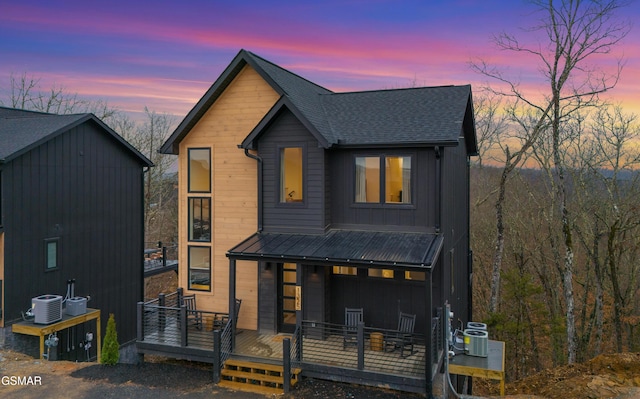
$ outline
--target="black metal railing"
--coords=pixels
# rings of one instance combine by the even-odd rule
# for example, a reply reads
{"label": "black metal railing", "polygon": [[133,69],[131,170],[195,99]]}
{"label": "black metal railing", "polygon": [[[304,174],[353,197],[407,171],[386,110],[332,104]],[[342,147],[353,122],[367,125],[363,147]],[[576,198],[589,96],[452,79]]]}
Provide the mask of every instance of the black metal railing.
{"label": "black metal railing", "polygon": [[182,294],[180,290],[170,294],[160,294],[158,298],[145,302],[138,302],[138,341],[162,345],[190,347],[212,350],[212,331],[228,328],[229,313],[204,311],[200,310],[189,310],[182,302]]}
{"label": "black metal railing", "polygon": [[152,243],[145,243],[144,258],[144,265],[145,275],[148,276],[170,269],[177,268],[178,262],[178,248],[177,244],[163,245],[163,242],[158,242],[156,247],[150,244]]}
{"label": "black metal railing", "polygon": [[367,327],[361,324],[356,328],[357,340],[346,339],[346,334],[351,333],[342,325],[312,321],[302,321],[302,336],[300,357],[303,362],[386,373],[404,375],[424,376],[425,364],[425,349],[424,334],[402,334],[413,347],[406,349],[403,354],[401,350],[387,344],[387,338],[398,336],[399,331]]}
{"label": "black metal railing", "polygon": [[444,327],[442,321],[442,310],[440,307],[437,312],[437,316],[432,319],[431,344],[431,354],[432,376],[433,378],[438,371],[440,362],[443,356],[444,356],[445,340],[443,329]]}

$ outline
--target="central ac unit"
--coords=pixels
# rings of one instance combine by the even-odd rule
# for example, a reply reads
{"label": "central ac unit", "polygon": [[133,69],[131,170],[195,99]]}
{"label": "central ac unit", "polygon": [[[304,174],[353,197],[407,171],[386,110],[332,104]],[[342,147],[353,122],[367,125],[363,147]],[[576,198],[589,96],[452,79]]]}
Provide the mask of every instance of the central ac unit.
{"label": "central ac unit", "polygon": [[62,296],[58,295],[42,295],[32,299],[32,311],[34,315],[34,323],[39,324],[50,324],[58,321],[62,319]]}
{"label": "central ac unit", "polygon": [[467,329],[463,331],[464,337],[464,346],[466,355],[481,357],[488,357],[488,335],[487,331],[471,329]]}

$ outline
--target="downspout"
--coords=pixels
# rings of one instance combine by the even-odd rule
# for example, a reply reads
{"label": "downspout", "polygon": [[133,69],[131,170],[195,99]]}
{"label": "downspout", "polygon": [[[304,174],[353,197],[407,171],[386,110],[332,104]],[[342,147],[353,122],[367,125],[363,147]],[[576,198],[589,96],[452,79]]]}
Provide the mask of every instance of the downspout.
{"label": "downspout", "polygon": [[442,189],[441,166],[441,154],[439,145],[434,147],[436,163],[435,164],[435,183],[437,194],[435,200],[435,225],[436,233],[440,233],[441,229],[442,216],[441,214],[442,210],[441,206],[442,196]]}
{"label": "downspout", "polygon": [[466,192],[467,200],[467,245],[468,253],[467,260],[468,282],[468,319],[469,321],[473,320],[473,294],[472,296],[473,288],[473,252],[471,247],[470,234],[470,165],[471,165],[469,156],[467,156],[467,194]]}
{"label": "downspout", "polygon": [[[145,203],[146,199],[145,192],[145,175],[149,173],[152,167],[148,166],[147,167],[143,167],[141,179],[141,194],[142,201],[141,206],[142,210],[141,214],[142,230],[142,241],[141,245],[142,251],[139,255],[140,263],[143,267],[141,267],[141,284],[139,296],[140,300],[144,301],[145,279],[144,272],[144,256],[146,233],[146,214],[147,208]],[[148,176],[149,180],[151,178]]]}
{"label": "downspout", "polygon": [[253,159],[257,161],[257,180],[258,178],[257,187],[257,231],[260,232],[263,230],[263,203],[262,199],[263,171],[262,164],[263,166],[263,161],[260,156],[251,154],[247,148],[244,149],[245,156]]}

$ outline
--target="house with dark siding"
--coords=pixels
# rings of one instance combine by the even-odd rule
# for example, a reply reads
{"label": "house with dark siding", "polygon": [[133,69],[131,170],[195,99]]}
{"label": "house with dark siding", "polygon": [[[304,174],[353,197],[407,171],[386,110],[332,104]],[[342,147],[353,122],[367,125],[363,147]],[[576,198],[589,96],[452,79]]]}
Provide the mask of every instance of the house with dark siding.
{"label": "house with dark siding", "polygon": [[[32,298],[48,294],[65,296],[69,280],[75,280],[75,296],[90,297],[87,306],[101,310],[101,326],[104,331],[110,312],[115,315],[119,343],[126,348],[135,340],[136,302],[143,298],[143,266],[144,240],[143,213],[143,175],[145,168],[152,166],[150,161],[110,128],[92,114],[58,115],[0,107],[0,331],[5,345],[27,351],[34,356],[38,354],[38,338],[12,333],[12,325],[23,321],[24,313],[31,307]],[[59,332],[58,359],[85,360],[85,351],[78,346],[87,332],[96,333],[94,324],[74,327]]]}
{"label": "house with dark siding", "polygon": [[[471,87],[466,85],[339,93],[333,92],[252,53],[242,49],[162,146],[161,152],[179,156],[179,285],[197,298],[198,308],[204,311],[228,311],[233,319],[234,298],[242,299],[242,307],[233,326],[239,330],[290,336],[298,351],[292,359],[303,375],[374,385],[380,384],[416,392],[432,393],[433,372],[442,364],[443,309],[447,304],[459,319],[469,321],[471,313],[471,255],[469,239],[469,159],[477,150]],[[415,315],[415,337],[421,349],[410,354],[422,372],[369,370],[368,348],[350,365],[336,367],[349,348],[327,364],[305,353],[313,344],[304,340],[316,334],[324,343],[341,334],[346,308],[363,309],[364,341],[380,330],[385,338],[398,327],[400,313]],[[162,350],[139,336],[139,350],[148,353]]]}

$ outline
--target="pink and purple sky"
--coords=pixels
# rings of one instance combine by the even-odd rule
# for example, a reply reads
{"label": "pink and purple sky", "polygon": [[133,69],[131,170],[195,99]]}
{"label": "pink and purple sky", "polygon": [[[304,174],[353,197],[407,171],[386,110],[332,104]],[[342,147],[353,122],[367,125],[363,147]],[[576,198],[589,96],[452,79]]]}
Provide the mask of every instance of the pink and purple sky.
{"label": "pink and purple sky", "polygon": [[[124,111],[139,113],[147,106],[150,110],[175,114],[181,119],[205,92],[240,49],[244,48],[334,91],[366,90],[468,83],[478,90],[487,79],[469,69],[469,62],[480,59],[505,70],[509,75],[527,84],[540,75],[532,58],[497,51],[490,37],[504,31],[535,44],[534,38],[522,29],[536,25],[538,16],[527,1],[482,0],[326,0],[320,1],[286,0],[265,1],[257,0],[232,1],[206,0],[138,0],[99,2],[80,0],[33,0],[21,2],[0,0],[0,89],[7,92],[10,74],[40,78],[40,89],[47,91],[54,85],[83,98],[102,99]],[[626,38],[614,51],[613,57],[624,57],[626,64],[619,84],[609,95],[630,112],[640,114],[640,27],[634,27]],[[634,0],[618,14],[632,21],[640,21],[640,3]]]}

